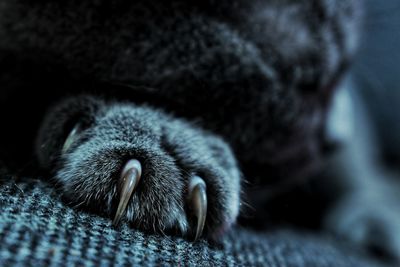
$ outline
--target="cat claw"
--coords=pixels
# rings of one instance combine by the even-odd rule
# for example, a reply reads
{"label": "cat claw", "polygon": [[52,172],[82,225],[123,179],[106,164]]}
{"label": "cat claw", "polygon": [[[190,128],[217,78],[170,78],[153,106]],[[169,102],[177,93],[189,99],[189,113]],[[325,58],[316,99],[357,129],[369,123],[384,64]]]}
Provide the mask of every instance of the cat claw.
{"label": "cat claw", "polygon": [[117,225],[124,214],[126,210],[127,205],[131,198],[133,192],[137,186],[141,176],[142,172],[141,163],[137,160],[133,159],[128,161],[125,166],[122,172],[120,180],[118,186],[120,198],[117,210],[113,221],[113,225]]}
{"label": "cat claw", "polygon": [[192,208],[194,215],[197,219],[196,232],[194,241],[198,240],[202,234],[204,227],[206,219],[207,211],[207,202],[206,185],[203,179],[198,176],[193,176],[190,181],[189,186],[189,193],[188,197],[189,205]]}
{"label": "cat claw", "polygon": [[71,131],[67,137],[64,143],[62,148],[61,153],[64,154],[68,151],[72,144],[78,139],[78,135],[80,131],[80,126],[78,123]]}
{"label": "cat claw", "polygon": [[[125,213],[128,204],[134,191],[138,184],[142,173],[141,163],[137,160],[134,159],[127,162],[122,172],[118,187],[120,198],[116,213],[113,221],[113,225],[117,226]],[[193,214],[197,219],[196,232],[194,241],[198,240],[202,234],[205,224],[207,212],[207,202],[206,185],[203,179],[198,176],[193,176],[190,181],[189,186],[189,193],[188,198],[189,204],[193,212]]]}

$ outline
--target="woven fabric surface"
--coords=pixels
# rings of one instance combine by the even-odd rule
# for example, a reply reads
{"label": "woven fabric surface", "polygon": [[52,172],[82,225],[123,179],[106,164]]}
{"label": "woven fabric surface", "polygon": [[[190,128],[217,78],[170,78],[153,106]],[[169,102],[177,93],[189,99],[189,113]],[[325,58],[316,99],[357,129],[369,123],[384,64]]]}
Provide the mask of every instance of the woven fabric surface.
{"label": "woven fabric surface", "polygon": [[151,266],[155,265],[170,266],[309,266],[358,266],[362,267],[377,266],[384,266],[355,249],[331,238],[319,236],[316,234],[302,233],[291,230],[283,230],[266,233],[257,233],[237,227],[227,235],[220,245],[212,245],[205,241],[193,243],[180,238],[145,234],[123,225],[116,230],[108,219],[76,210],[64,204],[50,185],[39,180],[29,179],[17,181],[9,179],[0,183],[0,266],[114,266]]}

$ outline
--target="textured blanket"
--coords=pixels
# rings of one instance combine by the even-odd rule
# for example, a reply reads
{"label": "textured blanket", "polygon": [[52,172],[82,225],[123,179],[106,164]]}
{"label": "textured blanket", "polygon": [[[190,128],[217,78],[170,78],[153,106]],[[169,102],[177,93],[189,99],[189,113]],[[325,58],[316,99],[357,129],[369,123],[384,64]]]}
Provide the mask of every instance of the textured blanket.
{"label": "textured blanket", "polygon": [[0,183],[0,266],[77,266],[150,266],[154,265],[169,266],[285,266],[332,266],[336,267],[345,266],[353,267],[386,266],[370,258],[366,254],[335,238],[286,229],[265,233],[258,233],[238,227],[231,231],[219,245],[210,244],[205,241],[193,243],[181,238],[166,236],[147,235],[123,225],[118,229],[114,228],[109,219],[78,211],[64,204],[51,186],[39,180],[27,179],[6,179]]}

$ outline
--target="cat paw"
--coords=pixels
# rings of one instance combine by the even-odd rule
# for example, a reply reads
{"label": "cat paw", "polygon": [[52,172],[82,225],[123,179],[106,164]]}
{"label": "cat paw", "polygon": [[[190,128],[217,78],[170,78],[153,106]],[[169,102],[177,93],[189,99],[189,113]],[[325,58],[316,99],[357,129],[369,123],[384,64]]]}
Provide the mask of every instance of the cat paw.
{"label": "cat paw", "polygon": [[185,236],[194,236],[196,240],[202,235],[216,239],[222,233],[235,221],[239,211],[240,176],[235,159],[228,145],[219,138],[154,108],[126,103],[108,103],[89,97],[81,97],[65,101],[52,110],[44,122],[39,135],[37,145],[38,157],[43,166],[53,170],[55,183],[67,200],[78,206],[110,218],[116,226],[123,220],[136,228],[149,232],[178,232]]}
{"label": "cat paw", "polygon": [[333,211],[328,218],[327,223],[329,229],[336,234],[348,240],[365,248],[371,253],[388,260],[400,263],[400,212],[396,212],[399,206],[388,196],[384,196],[385,199],[368,196],[354,196],[341,202]]}

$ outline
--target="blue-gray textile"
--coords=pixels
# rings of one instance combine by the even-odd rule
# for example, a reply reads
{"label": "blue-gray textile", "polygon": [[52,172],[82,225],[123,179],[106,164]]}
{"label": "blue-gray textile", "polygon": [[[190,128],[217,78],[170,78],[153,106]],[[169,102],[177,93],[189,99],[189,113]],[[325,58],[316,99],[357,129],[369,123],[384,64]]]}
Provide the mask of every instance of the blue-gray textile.
{"label": "blue-gray textile", "polygon": [[118,229],[114,228],[109,219],[78,211],[64,204],[51,186],[40,180],[26,179],[16,181],[10,178],[0,182],[0,266],[75,266],[149,266],[154,265],[169,266],[288,266],[332,266],[336,267],[345,266],[354,267],[385,266],[370,258],[360,251],[343,242],[330,237],[290,230],[282,230],[265,233],[257,233],[241,228],[236,228],[228,234],[220,245],[213,245],[203,241],[193,243],[178,237],[147,235],[123,225]]}

